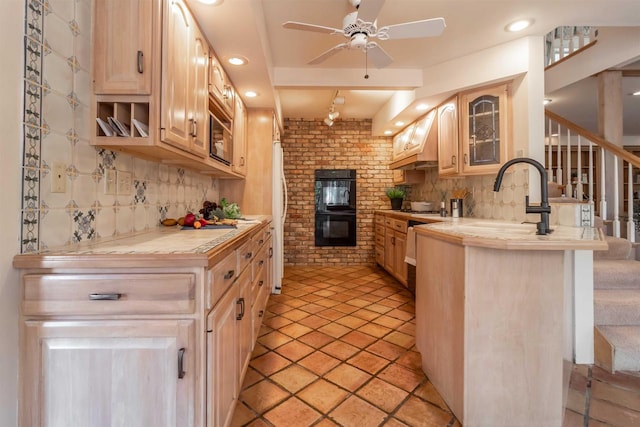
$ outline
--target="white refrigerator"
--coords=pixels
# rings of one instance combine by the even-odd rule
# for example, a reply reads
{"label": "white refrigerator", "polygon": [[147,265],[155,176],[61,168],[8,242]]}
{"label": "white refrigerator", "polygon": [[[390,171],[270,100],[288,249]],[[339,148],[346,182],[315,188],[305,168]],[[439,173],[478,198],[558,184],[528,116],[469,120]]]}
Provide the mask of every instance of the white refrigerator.
{"label": "white refrigerator", "polygon": [[274,230],[273,235],[273,251],[274,255],[272,284],[273,283],[272,293],[277,294],[281,294],[284,263],[284,239],[283,232],[285,220],[287,212],[287,187],[284,173],[283,160],[283,149],[280,141],[273,141],[273,164],[272,175],[273,183],[272,187],[273,191],[272,207],[273,225]]}

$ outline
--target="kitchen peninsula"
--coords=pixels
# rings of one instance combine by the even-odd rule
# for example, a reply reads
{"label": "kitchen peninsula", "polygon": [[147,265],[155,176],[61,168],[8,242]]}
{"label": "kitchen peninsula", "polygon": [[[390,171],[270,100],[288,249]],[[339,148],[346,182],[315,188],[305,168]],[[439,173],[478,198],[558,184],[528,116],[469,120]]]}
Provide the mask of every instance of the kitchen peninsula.
{"label": "kitchen peninsula", "polygon": [[46,253],[17,255],[14,259],[14,267],[21,270],[22,297],[20,331],[20,376],[21,380],[20,425],[70,425],[209,426],[228,425],[243,380],[271,290],[272,240],[269,216],[257,216],[250,220],[240,221],[236,228],[198,229],[163,228]]}
{"label": "kitchen peninsula", "polygon": [[421,353],[423,369],[458,419],[466,426],[561,426],[564,409],[563,359],[571,361],[573,340],[572,309],[573,282],[567,272],[572,268],[575,252],[591,256],[593,250],[605,250],[607,246],[601,231],[593,228],[554,226],[551,235],[539,236],[535,234],[536,225],[512,223],[467,218],[459,220],[415,227],[417,238],[416,344]]}

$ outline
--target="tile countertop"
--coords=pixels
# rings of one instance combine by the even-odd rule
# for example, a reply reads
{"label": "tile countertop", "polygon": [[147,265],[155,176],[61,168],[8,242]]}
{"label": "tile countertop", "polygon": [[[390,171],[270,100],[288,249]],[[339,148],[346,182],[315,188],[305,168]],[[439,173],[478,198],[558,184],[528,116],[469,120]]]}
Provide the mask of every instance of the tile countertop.
{"label": "tile countertop", "polygon": [[605,250],[609,248],[602,230],[589,227],[551,226],[553,232],[547,235],[536,235],[536,223],[522,223],[476,218],[453,218],[447,221],[441,221],[414,227],[416,234],[449,241],[466,246],[473,246],[507,250]]}
{"label": "tile countertop", "polygon": [[66,266],[71,262],[78,262],[90,260],[98,266],[102,264],[112,264],[117,260],[119,266],[136,266],[153,264],[153,266],[164,265],[173,261],[186,266],[206,266],[221,250],[232,246],[258,226],[269,221],[271,216],[248,216],[246,221],[239,220],[237,228],[189,229],[182,230],[181,226],[161,227],[147,231],[102,240],[98,242],[89,242],[78,245],[56,248],[45,253],[35,254],[21,254],[14,257],[14,268],[49,268]]}

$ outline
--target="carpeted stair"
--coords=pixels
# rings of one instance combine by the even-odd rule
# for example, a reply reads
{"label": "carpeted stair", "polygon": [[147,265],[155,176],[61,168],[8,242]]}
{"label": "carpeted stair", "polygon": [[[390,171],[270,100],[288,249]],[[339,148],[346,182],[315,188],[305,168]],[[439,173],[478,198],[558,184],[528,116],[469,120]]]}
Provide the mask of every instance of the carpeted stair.
{"label": "carpeted stair", "polygon": [[594,252],[594,307],[595,329],[595,360],[597,365],[612,372],[621,370],[628,371],[640,371],[640,262],[631,258],[631,244],[625,239],[619,239],[612,237],[606,237],[609,244],[609,250],[602,252]]}

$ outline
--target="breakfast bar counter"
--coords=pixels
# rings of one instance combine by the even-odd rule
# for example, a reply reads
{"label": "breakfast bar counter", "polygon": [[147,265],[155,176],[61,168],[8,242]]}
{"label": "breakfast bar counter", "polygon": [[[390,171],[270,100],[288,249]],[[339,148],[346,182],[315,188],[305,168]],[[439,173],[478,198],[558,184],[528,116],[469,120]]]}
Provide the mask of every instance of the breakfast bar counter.
{"label": "breakfast bar counter", "polygon": [[601,231],[592,228],[555,226],[551,235],[535,235],[536,225],[465,218],[456,220],[414,227],[417,237],[416,344],[422,355],[422,368],[459,420],[466,426],[562,426],[566,394],[565,363],[572,362],[575,330],[573,314],[575,267],[585,259],[587,268],[592,265],[592,250],[605,250],[607,246]]}

